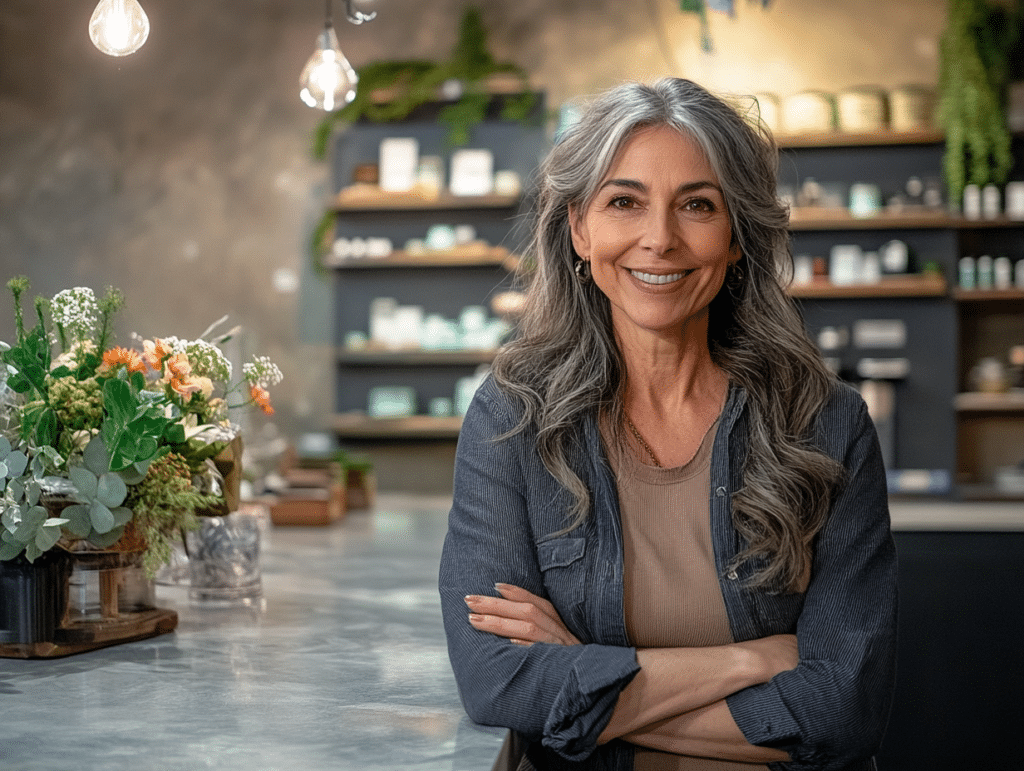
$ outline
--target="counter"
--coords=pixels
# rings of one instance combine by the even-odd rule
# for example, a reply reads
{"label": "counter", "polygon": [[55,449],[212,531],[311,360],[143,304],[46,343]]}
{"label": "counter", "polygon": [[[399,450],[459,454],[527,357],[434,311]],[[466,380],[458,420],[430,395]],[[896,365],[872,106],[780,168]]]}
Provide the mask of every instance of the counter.
{"label": "counter", "polygon": [[12,771],[106,771],[129,768],[140,771],[257,771],[411,769],[426,771],[488,771],[497,757],[506,732],[472,725],[461,707],[448,660],[436,589],[437,569],[450,499],[381,495],[374,513],[355,512],[329,528],[271,528],[263,546],[264,608],[216,608],[191,605],[184,587],[157,586],[157,605],[178,611],[179,623],[175,633],[50,661],[0,659],[0,768]]}
{"label": "counter", "polygon": [[[218,608],[191,604],[183,587],[157,587],[158,604],[180,613],[175,633],[48,662],[0,659],[0,768],[13,771],[95,771],[130,768],[140,771],[252,771],[416,769],[423,771],[490,771],[507,732],[472,725],[461,707],[449,666],[436,591],[437,568],[450,498],[385,495],[373,513],[355,512],[329,528],[274,528],[268,531],[263,557],[264,608]],[[893,501],[892,515],[901,561],[900,675],[890,732],[879,758],[882,768],[908,768],[923,757],[932,770],[998,766],[1016,750],[1016,727],[1024,717],[1017,694],[1024,690],[1024,673],[1010,665],[1024,632],[1018,610],[1024,600],[1024,504],[975,504],[935,501]]]}

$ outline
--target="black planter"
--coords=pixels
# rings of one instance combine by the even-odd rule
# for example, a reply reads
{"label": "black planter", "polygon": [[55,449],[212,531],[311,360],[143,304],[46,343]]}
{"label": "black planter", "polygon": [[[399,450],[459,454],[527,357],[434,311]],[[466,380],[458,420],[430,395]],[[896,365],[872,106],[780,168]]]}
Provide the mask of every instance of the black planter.
{"label": "black planter", "polygon": [[44,554],[31,563],[22,555],[13,560],[0,561],[0,645],[30,645],[52,640],[56,629],[60,627],[67,605],[67,584],[72,568],[70,559],[55,550]]}

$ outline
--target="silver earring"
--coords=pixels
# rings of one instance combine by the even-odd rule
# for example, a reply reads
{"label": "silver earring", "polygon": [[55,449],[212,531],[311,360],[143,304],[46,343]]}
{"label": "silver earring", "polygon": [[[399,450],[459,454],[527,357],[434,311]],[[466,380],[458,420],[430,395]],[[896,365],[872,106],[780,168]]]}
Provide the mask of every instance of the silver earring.
{"label": "silver earring", "polygon": [[582,284],[588,283],[591,279],[591,271],[589,261],[579,259],[574,265],[574,270],[578,280]]}

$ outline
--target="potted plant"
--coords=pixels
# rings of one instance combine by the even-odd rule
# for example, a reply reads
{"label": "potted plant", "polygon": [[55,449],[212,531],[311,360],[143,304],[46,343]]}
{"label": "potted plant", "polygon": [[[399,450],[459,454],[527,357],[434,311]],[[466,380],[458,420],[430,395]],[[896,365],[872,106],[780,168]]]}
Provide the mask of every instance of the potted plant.
{"label": "potted plant", "polygon": [[938,122],[946,133],[946,148],[943,163],[950,202],[960,204],[966,184],[1004,183],[1012,166],[1011,137],[1006,118],[1006,98],[1008,79],[1021,64],[1011,61],[1011,53],[1018,44],[1024,10],[1019,0],[1014,0],[1012,7],[991,4],[983,0],[948,0],[947,24],[940,40],[940,60]]}
{"label": "potted plant", "polygon": [[[16,277],[7,284],[13,295],[17,337],[13,344],[0,343],[0,524],[0,567],[71,562],[74,569],[118,570],[136,567],[149,579],[170,556],[172,543],[184,532],[199,528],[200,517],[225,513],[231,491],[225,483],[224,464],[240,463],[241,442],[238,426],[229,420],[230,408],[252,404],[272,413],[268,390],[282,375],[269,358],[257,356],[243,366],[242,378],[233,383],[230,363],[219,347],[231,334],[206,339],[212,328],[193,341],[172,337],[146,339],[139,350],[112,345],[112,318],[124,301],[120,293],[110,288],[102,298],[83,286],[62,291],[50,299],[35,298],[35,327],[27,330],[20,301],[29,281]],[[100,584],[102,617],[118,618],[118,588]],[[168,631],[166,618],[151,631]],[[0,635],[0,643],[19,643]]]}

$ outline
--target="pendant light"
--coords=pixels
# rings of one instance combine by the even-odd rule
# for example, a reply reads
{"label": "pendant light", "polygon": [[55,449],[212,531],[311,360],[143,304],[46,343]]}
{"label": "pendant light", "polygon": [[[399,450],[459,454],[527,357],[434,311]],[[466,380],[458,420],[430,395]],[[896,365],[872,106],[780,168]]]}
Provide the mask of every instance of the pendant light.
{"label": "pendant light", "polygon": [[112,56],[124,56],[134,53],[146,42],[150,29],[148,17],[137,0],[100,0],[91,17],[89,27],[89,35],[95,46],[102,52]]}
{"label": "pendant light", "polygon": [[322,109],[329,112],[345,105],[355,99],[358,76],[340,50],[338,40],[333,28],[331,8],[331,0],[325,0],[325,27],[318,37],[316,50],[307,62],[300,76],[300,98],[310,107]]}

